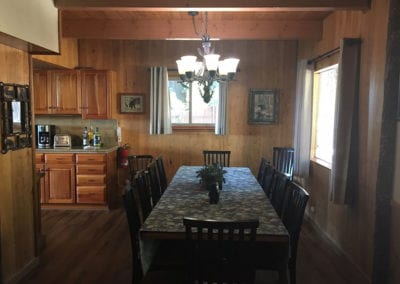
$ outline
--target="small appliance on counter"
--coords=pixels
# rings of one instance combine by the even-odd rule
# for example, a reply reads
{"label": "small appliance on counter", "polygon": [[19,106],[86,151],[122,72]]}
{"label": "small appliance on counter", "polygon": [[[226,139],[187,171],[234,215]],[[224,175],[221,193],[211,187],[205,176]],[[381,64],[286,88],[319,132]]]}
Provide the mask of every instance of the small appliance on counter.
{"label": "small appliance on counter", "polygon": [[52,148],[54,144],[55,126],[56,125],[51,125],[45,124],[47,125],[42,124],[38,124],[37,126],[36,124],[36,142],[37,148],[41,149]]}
{"label": "small appliance on counter", "polygon": [[54,137],[54,148],[71,148],[72,145],[71,140],[71,136],[67,134],[56,134]]}

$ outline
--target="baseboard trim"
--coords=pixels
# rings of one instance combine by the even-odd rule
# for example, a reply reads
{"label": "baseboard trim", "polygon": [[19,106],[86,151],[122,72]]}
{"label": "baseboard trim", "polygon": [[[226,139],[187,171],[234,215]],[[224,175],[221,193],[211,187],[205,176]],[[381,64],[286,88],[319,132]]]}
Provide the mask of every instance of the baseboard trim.
{"label": "baseboard trim", "polygon": [[16,284],[20,282],[22,280],[30,273],[39,266],[40,262],[38,257],[36,257],[33,259],[24,266],[21,270],[14,274],[9,278],[5,280],[4,284]]}
{"label": "baseboard trim", "polygon": [[371,283],[371,278],[363,271],[361,269],[352,259],[335,241],[312,219],[307,215],[309,214],[305,214],[305,216],[304,216],[306,220],[321,237],[339,254],[341,255],[348,260],[350,264],[354,266],[367,283]]}

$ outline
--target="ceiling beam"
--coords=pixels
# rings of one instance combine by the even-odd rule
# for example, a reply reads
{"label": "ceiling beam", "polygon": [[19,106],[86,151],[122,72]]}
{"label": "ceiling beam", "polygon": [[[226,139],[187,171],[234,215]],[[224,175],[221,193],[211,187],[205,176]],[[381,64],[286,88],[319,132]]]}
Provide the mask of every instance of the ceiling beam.
{"label": "ceiling beam", "polygon": [[346,10],[366,10],[370,9],[370,4],[371,0],[162,0],[73,0],[54,0],[55,5],[59,10],[68,9],[95,9],[99,10],[110,9],[123,9],[135,11],[190,11],[194,10],[199,11],[248,11],[252,12],[271,11],[323,11]]}
{"label": "ceiling beam", "polygon": [[[193,28],[191,20],[117,20],[83,19],[64,19],[62,23],[62,36],[76,38],[111,39],[154,40],[175,39],[199,39],[200,37],[195,34]],[[321,21],[313,20],[251,20],[245,21],[223,20],[213,20],[212,24],[209,24],[208,31],[212,39],[235,40],[263,40],[310,39],[320,39],[322,32],[322,25]]]}

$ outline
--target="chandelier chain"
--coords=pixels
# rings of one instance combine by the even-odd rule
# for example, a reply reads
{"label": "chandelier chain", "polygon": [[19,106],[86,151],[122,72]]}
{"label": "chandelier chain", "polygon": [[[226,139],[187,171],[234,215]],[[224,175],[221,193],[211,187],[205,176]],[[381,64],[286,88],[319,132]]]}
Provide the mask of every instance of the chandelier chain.
{"label": "chandelier chain", "polygon": [[208,37],[208,13],[207,11],[205,12],[204,21],[202,18],[202,25],[201,30],[199,33],[197,30],[195,19],[196,14],[191,14],[192,18],[192,23],[195,34],[203,39],[204,37]]}

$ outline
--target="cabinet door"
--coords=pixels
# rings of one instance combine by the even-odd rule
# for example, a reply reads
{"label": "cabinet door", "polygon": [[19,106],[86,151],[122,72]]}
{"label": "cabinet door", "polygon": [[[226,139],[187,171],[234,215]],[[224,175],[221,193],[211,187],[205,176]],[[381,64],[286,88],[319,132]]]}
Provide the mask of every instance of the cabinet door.
{"label": "cabinet door", "polygon": [[52,113],[61,114],[81,114],[81,83],[80,72],[75,70],[58,70],[56,71],[51,71],[51,82],[52,104],[54,108]]}
{"label": "cabinet door", "polygon": [[33,82],[34,104],[34,110],[35,114],[49,114],[52,112],[51,97],[50,82],[50,78],[47,71],[42,70],[38,70],[33,72]]}
{"label": "cabinet door", "polygon": [[110,118],[110,103],[112,88],[111,89],[112,81],[111,71],[99,70],[83,70],[82,73],[82,117],[85,119],[105,119]]}
{"label": "cabinet door", "polygon": [[75,189],[75,165],[61,164],[51,164],[46,166],[47,168],[47,180],[49,189],[46,198],[48,203],[75,203],[76,198]]}
{"label": "cabinet door", "polygon": [[36,171],[39,172],[44,173],[44,177],[41,177],[40,180],[39,185],[40,183],[40,203],[46,203],[47,201],[45,197],[46,197],[46,192],[47,190],[46,185],[47,175],[47,171],[45,171],[45,164],[43,163],[39,163],[41,164],[36,164],[35,167]]}

